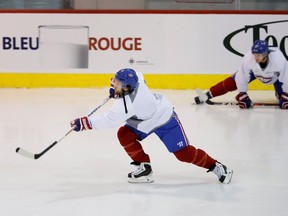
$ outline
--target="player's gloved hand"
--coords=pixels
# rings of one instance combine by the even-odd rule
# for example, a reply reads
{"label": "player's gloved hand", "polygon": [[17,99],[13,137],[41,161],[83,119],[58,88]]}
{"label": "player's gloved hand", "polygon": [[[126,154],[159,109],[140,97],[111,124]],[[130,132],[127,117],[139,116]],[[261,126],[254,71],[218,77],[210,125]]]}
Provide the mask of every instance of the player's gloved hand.
{"label": "player's gloved hand", "polygon": [[109,97],[111,98],[115,98],[118,96],[115,94],[115,90],[113,86],[110,86],[109,91]]}
{"label": "player's gloved hand", "polygon": [[253,104],[248,95],[246,92],[240,92],[235,98],[238,102],[239,107],[242,109],[246,109],[253,108]]}
{"label": "player's gloved hand", "polygon": [[284,92],[282,92],[284,93],[279,96],[279,107],[282,109],[288,109],[288,93]]}
{"label": "player's gloved hand", "polygon": [[73,119],[70,123],[71,127],[75,128],[74,129],[74,131],[78,131],[77,132],[85,130],[91,130],[92,128],[92,126],[90,122],[86,116],[84,117],[78,118],[74,120]]}
{"label": "player's gloved hand", "polygon": [[110,98],[115,98],[115,99],[119,98],[119,95],[117,94],[115,94],[114,83],[114,79],[112,78],[110,82],[109,95]]}

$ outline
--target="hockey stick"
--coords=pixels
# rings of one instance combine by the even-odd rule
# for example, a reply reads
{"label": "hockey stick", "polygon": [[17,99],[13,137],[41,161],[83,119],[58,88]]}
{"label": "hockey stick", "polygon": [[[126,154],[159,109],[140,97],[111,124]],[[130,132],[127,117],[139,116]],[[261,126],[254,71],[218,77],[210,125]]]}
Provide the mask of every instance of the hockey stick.
{"label": "hockey stick", "polygon": [[[236,102],[214,102],[209,99],[208,98],[208,97],[204,92],[199,89],[197,89],[195,90],[201,100],[201,101],[205,101],[206,104],[211,105],[219,105],[228,106],[231,105],[229,106],[238,105],[236,106],[240,105]],[[268,103],[262,102],[264,103],[259,102],[257,103],[253,103],[253,106],[270,106],[274,107],[275,106],[279,106],[279,104],[275,103]]]}
{"label": "hockey stick", "polygon": [[32,159],[37,159],[39,158],[53,147],[63,139],[75,129],[73,128],[71,129],[61,138],[57,141],[55,141],[49,146],[40,153],[38,154],[34,154],[22,148],[18,147],[16,150],[17,153],[22,156],[25,157]]}
{"label": "hockey stick", "polygon": [[[214,102],[208,99],[207,101],[206,99],[206,104],[211,105],[215,105],[230,106],[228,105],[234,106],[234,105],[238,106],[239,104],[236,102]],[[253,103],[253,106],[268,106],[272,107],[270,106],[274,107],[279,106],[279,104],[273,103],[264,103],[258,102],[260,103]]]}
{"label": "hockey stick", "polygon": [[[73,127],[62,137],[59,140],[55,141],[45,149],[41,152],[37,154],[32,153],[20,147],[16,148],[16,152],[20,155],[27,158],[34,159],[38,159],[63,139],[74,130],[74,127]],[[110,97],[107,97],[103,102],[94,109],[88,116],[89,117],[93,114],[101,107],[107,102],[110,100]]]}

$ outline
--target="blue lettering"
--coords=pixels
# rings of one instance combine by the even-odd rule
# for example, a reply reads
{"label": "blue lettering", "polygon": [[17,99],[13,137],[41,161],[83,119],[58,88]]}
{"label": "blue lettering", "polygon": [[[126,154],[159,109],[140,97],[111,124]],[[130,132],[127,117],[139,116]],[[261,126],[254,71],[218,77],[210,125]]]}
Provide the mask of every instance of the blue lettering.
{"label": "blue lettering", "polygon": [[39,47],[39,38],[25,37],[19,37],[21,38],[13,37],[3,37],[2,40],[2,44],[3,50],[37,50]]}
{"label": "blue lettering", "polygon": [[14,50],[18,50],[21,48],[18,46],[17,45],[16,37],[13,37],[12,42],[13,40],[13,48]]}
{"label": "blue lettering", "polygon": [[36,42],[34,46],[33,45],[33,38],[31,37],[29,37],[29,48],[32,50],[37,50],[39,47],[39,39],[37,36],[36,41]]}
{"label": "blue lettering", "polygon": [[28,45],[27,39],[29,38],[25,37],[22,37],[20,38],[21,42],[21,49],[23,50],[27,50],[28,48],[27,44]]}
{"label": "blue lettering", "polygon": [[2,43],[3,47],[4,50],[9,49],[11,49],[12,45],[11,44],[11,38],[7,37],[3,37]]}

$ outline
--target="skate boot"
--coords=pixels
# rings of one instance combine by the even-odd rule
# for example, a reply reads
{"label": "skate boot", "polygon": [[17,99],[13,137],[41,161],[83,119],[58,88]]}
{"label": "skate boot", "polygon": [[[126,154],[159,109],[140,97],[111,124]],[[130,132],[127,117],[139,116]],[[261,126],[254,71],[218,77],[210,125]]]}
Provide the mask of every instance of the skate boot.
{"label": "skate boot", "polygon": [[195,103],[197,104],[201,104],[212,98],[212,96],[210,92],[211,91],[209,91],[205,93],[203,92],[199,89],[197,89],[196,92],[198,95],[198,96],[194,98]]}
{"label": "skate boot", "polygon": [[206,172],[210,172],[211,171],[217,175],[220,182],[226,184],[227,184],[231,181],[233,173],[233,170],[229,169],[224,165],[219,162],[217,162]]}
{"label": "skate boot", "polygon": [[153,174],[151,166],[149,162],[145,162],[141,163],[137,162],[132,162],[131,165],[134,165],[136,168],[136,170],[128,174],[128,182],[133,183],[150,183],[154,182],[154,180],[152,174]]}
{"label": "skate boot", "polygon": [[201,100],[199,96],[196,96],[194,99],[194,100],[196,104],[201,104],[205,102]]}

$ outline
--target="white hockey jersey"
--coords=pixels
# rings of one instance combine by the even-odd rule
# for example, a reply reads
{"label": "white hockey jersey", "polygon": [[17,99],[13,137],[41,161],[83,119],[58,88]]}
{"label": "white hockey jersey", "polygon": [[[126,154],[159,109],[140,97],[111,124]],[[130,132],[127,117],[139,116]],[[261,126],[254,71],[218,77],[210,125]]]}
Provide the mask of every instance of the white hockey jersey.
{"label": "white hockey jersey", "polygon": [[235,79],[238,91],[241,92],[247,92],[248,88],[248,84],[252,74],[261,82],[268,85],[274,84],[278,80],[283,83],[282,88],[284,92],[288,92],[288,63],[281,51],[277,49],[278,50],[271,50],[268,55],[268,64],[264,69],[260,67],[260,65],[256,62],[254,57],[251,51],[247,53],[244,57],[242,62],[241,67],[236,74]]}
{"label": "white hockey jersey", "polygon": [[115,103],[114,103],[109,111],[104,113],[92,116],[89,119],[93,129],[113,128],[119,126],[125,122],[132,127],[145,133],[148,133],[166,123],[170,120],[173,114],[173,107],[169,101],[163,95],[159,94],[154,94],[150,91],[146,85],[142,73],[137,73],[138,78],[138,82],[137,86],[134,91],[130,94],[125,96],[126,105],[128,113],[125,113],[124,101],[123,98],[115,99]]}

